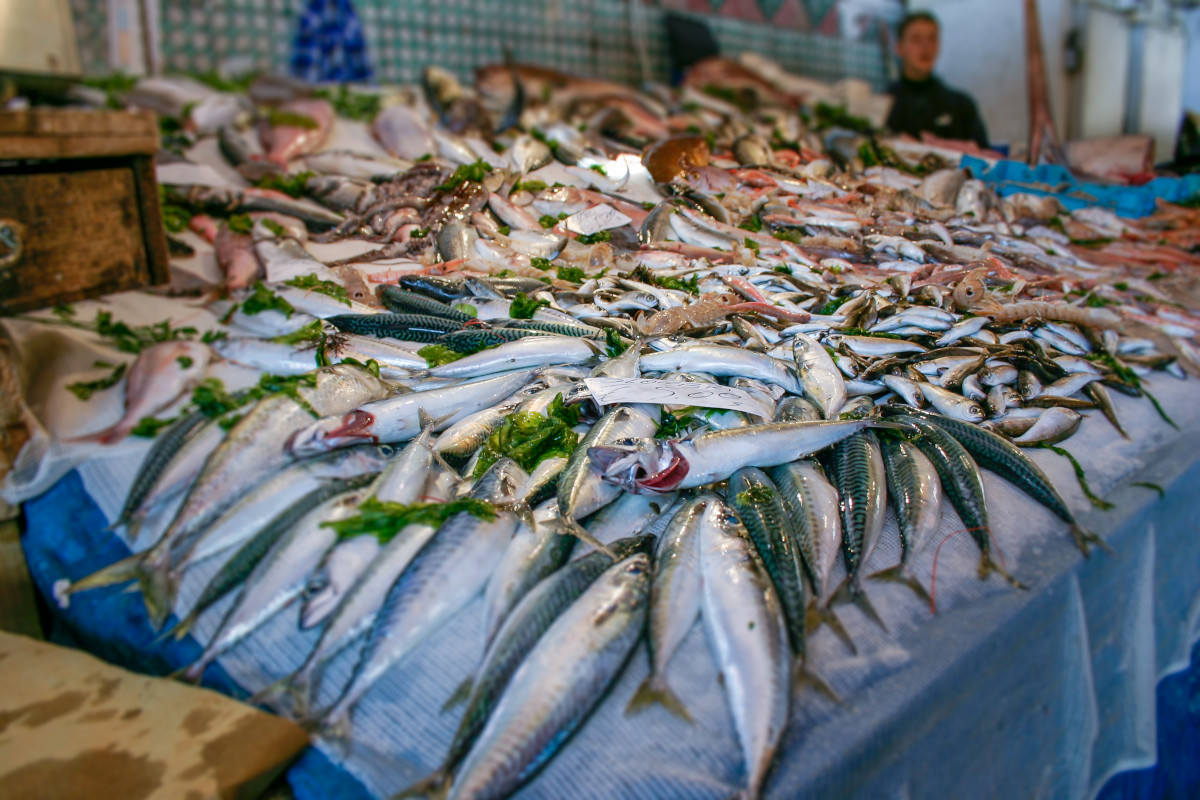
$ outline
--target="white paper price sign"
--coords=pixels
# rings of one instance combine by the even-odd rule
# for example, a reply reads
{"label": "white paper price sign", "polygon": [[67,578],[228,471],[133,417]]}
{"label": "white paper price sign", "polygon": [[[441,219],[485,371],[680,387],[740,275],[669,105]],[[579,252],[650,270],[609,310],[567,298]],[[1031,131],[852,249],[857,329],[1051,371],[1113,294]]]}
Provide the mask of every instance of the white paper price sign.
{"label": "white paper price sign", "polygon": [[626,403],[647,403],[667,405],[692,406],[740,411],[765,418],[771,417],[771,411],[764,402],[748,392],[740,389],[713,384],[693,382],[680,382],[638,378],[586,378],[585,382],[597,404],[604,405]]}
{"label": "white paper price sign", "polygon": [[631,218],[609,205],[601,204],[584,210],[564,219],[564,225],[567,230],[582,235],[590,235],[601,231],[620,227],[632,223]]}

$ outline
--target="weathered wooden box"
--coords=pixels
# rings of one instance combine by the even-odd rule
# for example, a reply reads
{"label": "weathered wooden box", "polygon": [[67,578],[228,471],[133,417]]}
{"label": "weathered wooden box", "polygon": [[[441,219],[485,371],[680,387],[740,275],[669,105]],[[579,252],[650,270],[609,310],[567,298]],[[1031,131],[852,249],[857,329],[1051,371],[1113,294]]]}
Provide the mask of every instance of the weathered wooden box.
{"label": "weathered wooden box", "polygon": [[148,112],[36,109],[0,112],[0,314],[29,310],[168,280],[168,256],[153,165],[160,141],[156,117]]}

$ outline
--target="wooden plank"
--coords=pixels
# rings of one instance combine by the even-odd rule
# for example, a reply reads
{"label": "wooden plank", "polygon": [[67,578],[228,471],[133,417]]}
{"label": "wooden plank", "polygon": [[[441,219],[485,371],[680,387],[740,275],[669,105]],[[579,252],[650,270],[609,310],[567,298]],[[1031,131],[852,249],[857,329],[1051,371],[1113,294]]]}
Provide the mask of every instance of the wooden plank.
{"label": "wooden plank", "polygon": [[20,540],[19,526],[16,520],[0,521],[0,630],[40,639],[44,638],[38,614],[33,584],[28,570]]}
{"label": "wooden plank", "polygon": [[163,225],[159,192],[153,159],[148,157],[134,158],[133,171],[138,203],[140,210],[143,237],[151,284],[167,284],[170,280],[170,270],[168,246],[165,229]]}
{"label": "wooden plank", "polygon": [[154,155],[159,147],[159,134],[156,116],[150,111],[96,111],[60,109],[33,109],[16,111],[0,111],[0,159],[82,158],[121,155]]}
{"label": "wooden plank", "polygon": [[23,255],[15,265],[0,270],[0,313],[7,313],[90,297],[143,285],[151,278],[141,226],[141,215],[133,167],[113,167],[60,173],[0,174],[0,218],[14,219],[23,225]]}

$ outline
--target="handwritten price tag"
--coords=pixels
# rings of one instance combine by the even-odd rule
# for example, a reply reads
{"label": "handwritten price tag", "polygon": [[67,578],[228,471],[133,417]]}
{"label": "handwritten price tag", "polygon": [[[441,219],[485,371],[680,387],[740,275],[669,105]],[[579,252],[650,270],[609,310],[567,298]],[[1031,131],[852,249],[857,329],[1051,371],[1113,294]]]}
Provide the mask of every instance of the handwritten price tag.
{"label": "handwritten price tag", "polygon": [[630,224],[633,220],[608,204],[601,204],[581,211],[565,219],[563,223],[567,230],[583,235],[588,235]]}
{"label": "handwritten price tag", "polygon": [[597,404],[604,405],[627,403],[649,403],[667,405],[692,406],[740,411],[769,419],[773,412],[764,402],[748,392],[740,389],[713,384],[693,382],[681,382],[636,378],[586,378],[585,382]]}

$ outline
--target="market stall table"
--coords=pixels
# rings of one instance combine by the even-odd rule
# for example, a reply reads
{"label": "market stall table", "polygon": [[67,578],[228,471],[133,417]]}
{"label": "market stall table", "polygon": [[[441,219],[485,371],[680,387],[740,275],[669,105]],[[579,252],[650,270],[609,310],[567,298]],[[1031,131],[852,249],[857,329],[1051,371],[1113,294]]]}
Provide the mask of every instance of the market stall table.
{"label": "market stall table", "polygon": [[[1084,561],[1061,522],[1006,483],[984,474],[996,540],[1007,567],[1031,588],[1018,592],[996,578],[976,580],[977,551],[967,536],[950,536],[959,525],[954,513],[943,514],[937,570],[936,617],[904,586],[869,581],[868,592],[890,630],[886,634],[849,605],[838,611],[859,649],[855,656],[826,628],[810,638],[811,664],[845,700],[840,708],[811,691],[798,694],[767,796],[891,797],[996,795],[1089,798],[1116,772],[1153,762],[1155,750],[1154,686],[1160,676],[1183,667],[1200,630],[1200,541],[1194,499],[1200,486],[1200,410],[1191,381],[1160,376],[1149,385],[1180,430],[1168,426],[1148,402],[1117,395],[1117,409],[1133,440],[1125,441],[1102,417],[1093,414],[1065,445],[1084,465],[1094,491],[1117,504],[1108,514],[1089,509],[1066,460],[1046,451],[1031,452],[1078,515],[1113,547]],[[742,761],[716,667],[697,623],[671,664],[671,684],[697,721],[690,726],[657,707],[628,717],[624,707],[648,671],[645,647],[640,645],[610,694],[557,757],[520,794],[524,797],[727,797],[744,779]],[[441,706],[477,663],[482,647],[482,601],[477,599],[373,690],[355,711],[349,750],[320,741],[291,772],[299,796],[389,796],[436,767],[458,722],[459,709],[444,713]],[[103,531],[117,510],[146,445],[135,442],[86,460],[42,497],[27,503],[26,550],[37,587],[50,599],[61,578],[79,579],[129,552],[121,538]],[[162,675],[193,661],[223,615],[228,599],[202,616],[192,635],[180,642],[156,639],[137,595],[115,587],[75,596],[60,618],[83,646],[118,662]],[[297,667],[317,633],[297,634],[294,608],[227,655],[205,676],[205,684],[244,698]],[[891,520],[867,571],[888,567],[900,557]],[[177,609],[189,607],[213,567],[204,564],[187,575]],[[179,301],[154,300],[142,318],[162,318],[173,303],[179,319],[197,312]],[[928,585],[935,549],[930,546],[915,566]],[[350,652],[333,663],[335,677],[346,678],[354,662]],[[115,300],[132,313],[136,294]]]}

